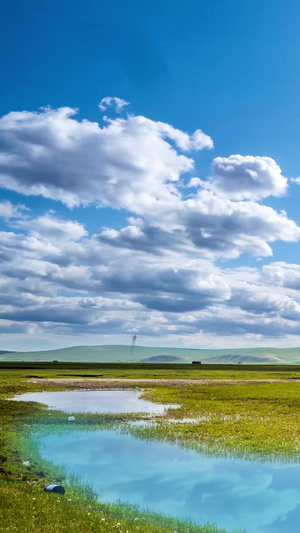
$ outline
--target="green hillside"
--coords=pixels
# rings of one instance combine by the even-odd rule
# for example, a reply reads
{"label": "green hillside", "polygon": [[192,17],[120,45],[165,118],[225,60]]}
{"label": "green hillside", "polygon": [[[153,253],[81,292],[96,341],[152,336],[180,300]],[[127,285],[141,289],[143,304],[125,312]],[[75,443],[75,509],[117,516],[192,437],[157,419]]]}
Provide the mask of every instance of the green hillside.
{"label": "green hillside", "polygon": [[243,363],[254,364],[258,363],[273,364],[300,364],[300,348],[289,348],[285,349],[267,348],[227,349],[219,350],[170,348],[137,346],[132,350],[130,346],[118,345],[102,345],[100,346],[78,346],[53,350],[44,351],[0,353],[0,361],[48,361],[71,362],[119,362],[123,363],[138,362],[148,359],[155,358],[155,362],[159,362],[159,358],[161,355],[161,362],[167,362],[166,356],[170,356],[169,361],[171,362],[173,357],[177,358],[176,363],[188,363],[197,360],[208,363],[227,363],[236,364]]}

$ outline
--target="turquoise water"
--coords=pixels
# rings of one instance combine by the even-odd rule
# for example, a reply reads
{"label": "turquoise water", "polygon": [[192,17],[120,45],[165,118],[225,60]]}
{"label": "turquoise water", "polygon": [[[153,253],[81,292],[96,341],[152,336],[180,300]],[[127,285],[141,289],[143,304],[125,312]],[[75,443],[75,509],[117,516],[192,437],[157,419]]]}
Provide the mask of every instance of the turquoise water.
{"label": "turquoise water", "polygon": [[153,440],[142,440],[116,430],[90,431],[74,431],[40,436],[40,450],[43,457],[58,465],[63,466],[68,474],[75,474],[84,482],[92,486],[102,502],[118,502],[132,504],[176,517],[193,520],[198,523],[211,522],[230,530],[239,528],[244,529],[249,533],[297,533],[300,529],[300,464],[266,464],[216,457],[207,457],[190,450],[185,450],[177,445]]}
{"label": "turquoise water", "polygon": [[179,406],[173,405],[162,405],[140,399],[141,392],[137,390],[82,390],[78,391],[44,392],[25,393],[17,396],[12,400],[19,401],[32,401],[41,403],[47,405],[49,409],[55,409],[70,413],[136,413],[138,412],[157,415],[162,414],[169,408],[176,408]]}

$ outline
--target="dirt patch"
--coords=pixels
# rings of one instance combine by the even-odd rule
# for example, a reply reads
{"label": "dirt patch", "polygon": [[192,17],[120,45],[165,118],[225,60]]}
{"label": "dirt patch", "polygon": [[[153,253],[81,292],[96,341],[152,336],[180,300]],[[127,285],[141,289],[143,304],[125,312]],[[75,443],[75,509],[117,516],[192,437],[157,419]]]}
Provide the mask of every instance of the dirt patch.
{"label": "dirt patch", "polygon": [[[100,374],[78,374],[77,373],[76,378],[73,377],[75,376],[68,374],[62,374],[60,375],[66,377],[76,379],[79,378],[98,378],[98,379],[102,377],[102,375]],[[44,377],[43,379],[45,379]]]}
{"label": "dirt patch", "polygon": [[101,388],[126,387],[150,385],[156,385],[182,387],[190,385],[196,386],[219,385],[232,385],[249,384],[276,383],[289,382],[289,380],[278,380],[274,379],[258,380],[247,380],[205,379],[157,379],[121,378],[99,378],[95,379],[89,378],[42,378],[38,380],[46,385],[62,385],[73,388],[73,387],[94,389]]}

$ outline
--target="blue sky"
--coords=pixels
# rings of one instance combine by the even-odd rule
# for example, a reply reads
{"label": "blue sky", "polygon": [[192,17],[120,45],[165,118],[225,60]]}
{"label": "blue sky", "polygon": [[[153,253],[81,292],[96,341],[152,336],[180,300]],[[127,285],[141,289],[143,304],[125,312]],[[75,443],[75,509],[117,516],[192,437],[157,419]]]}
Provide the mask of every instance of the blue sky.
{"label": "blue sky", "polygon": [[203,347],[273,346],[300,345],[299,197],[300,153],[298,148],[300,124],[300,7],[298,2],[269,1],[151,1],[81,2],[3,0],[0,8],[1,32],[0,167],[0,228],[1,232],[0,309],[1,348],[32,348],[78,344],[130,342],[131,335],[137,334],[139,344]]}

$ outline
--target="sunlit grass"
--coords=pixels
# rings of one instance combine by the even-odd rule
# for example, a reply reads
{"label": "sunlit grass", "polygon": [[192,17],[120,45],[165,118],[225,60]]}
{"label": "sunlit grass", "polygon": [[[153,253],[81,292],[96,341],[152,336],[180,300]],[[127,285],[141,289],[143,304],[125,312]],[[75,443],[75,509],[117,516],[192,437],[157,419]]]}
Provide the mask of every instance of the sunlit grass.
{"label": "sunlit grass", "polygon": [[[178,388],[168,387],[150,389],[144,394],[145,398],[168,403],[179,403],[181,407],[175,410],[168,411],[167,416],[149,429],[135,428],[135,433],[146,436],[151,430],[151,438],[165,438],[169,440],[178,442],[209,453],[227,454],[247,458],[255,458],[261,460],[290,460],[299,461],[300,439],[300,383],[277,383],[210,386],[195,387],[191,386]],[[193,419],[192,423],[179,421],[188,418]]]}

